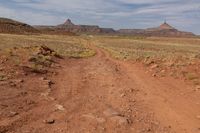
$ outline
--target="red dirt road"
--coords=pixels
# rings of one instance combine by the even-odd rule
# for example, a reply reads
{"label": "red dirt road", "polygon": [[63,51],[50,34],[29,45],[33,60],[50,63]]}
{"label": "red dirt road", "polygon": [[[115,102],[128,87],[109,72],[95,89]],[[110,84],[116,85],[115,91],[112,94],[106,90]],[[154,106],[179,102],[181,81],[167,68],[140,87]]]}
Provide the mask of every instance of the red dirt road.
{"label": "red dirt road", "polygon": [[[9,127],[7,131],[3,132],[14,133],[105,133],[103,132],[110,133],[200,133],[200,105],[199,92],[195,92],[192,88],[182,81],[169,78],[159,78],[150,76],[140,64],[132,64],[128,62],[119,61],[111,58],[104,50],[97,48],[93,48],[97,52],[96,56],[86,59],[67,59],[61,62],[61,69],[59,70],[59,74],[52,79],[55,83],[51,89],[49,95],[43,95],[43,100],[37,102],[37,105],[25,113],[17,115],[17,118],[9,118],[9,120],[1,120],[0,125],[4,125],[4,127]],[[15,119],[16,122],[12,123],[10,119]]]}

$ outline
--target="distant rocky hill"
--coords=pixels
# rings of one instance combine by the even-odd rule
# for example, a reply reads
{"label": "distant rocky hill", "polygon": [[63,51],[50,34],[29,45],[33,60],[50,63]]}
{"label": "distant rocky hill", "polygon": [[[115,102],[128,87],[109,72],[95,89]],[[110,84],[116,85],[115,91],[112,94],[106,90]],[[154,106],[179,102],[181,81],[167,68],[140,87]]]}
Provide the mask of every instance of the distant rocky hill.
{"label": "distant rocky hill", "polygon": [[126,35],[145,36],[155,36],[174,37],[196,37],[196,35],[190,32],[188,32],[180,31],[175,28],[171,26],[167,23],[165,22],[158,27],[153,28],[141,29],[123,29],[117,30],[117,31],[111,28],[102,28],[96,25],[77,25],[73,23],[70,19],[68,19],[62,24],[54,26],[41,25],[31,26],[27,24],[23,23],[10,19],[4,18],[0,18],[0,33],[23,34],[43,33],[44,34],[61,34],[68,35],[83,34],[81,33],[88,34],[100,34],[119,35]]}
{"label": "distant rocky hill", "polygon": [[60,35],[75,35],[77,34],[67,31],[66,31],[62,29],[58,29],[54,26],[49,26],[39,25],[37,26],[32,26],[35,28],[41,32],[39,33],[45,34]]}
{"label": "distant rocky hill", "polygon": [[159,27],[144,29],[121,29],[117,31],[120,34],[136,35],[143,36],[156,36],[173,37],[195,37],[195,34],[194,34],[190,32],[188,32],[180,31],[169,25],[168,23],[164,22],[164,23],[159,26]]}
{"label": "distant rocky hill", "polygon": [[56,26],[33,26],[39,30],[44,30],[49,29],[57,31],[69,32],[74,33],[82,33],[97,34],[111,34],[115,33],[115,30],[111,28],[100,28],[99,26],[93,25],[77,25],[73,24],[71,20],[69,19],[67,19],[64,23]]}
{"label": "distant rocky hill", "polygon": [[0,33],[7,33],[22,34],[39,33],[39,31],[31,26],[27,24],[23,23],[10,19],[4,18],[0,18]]}

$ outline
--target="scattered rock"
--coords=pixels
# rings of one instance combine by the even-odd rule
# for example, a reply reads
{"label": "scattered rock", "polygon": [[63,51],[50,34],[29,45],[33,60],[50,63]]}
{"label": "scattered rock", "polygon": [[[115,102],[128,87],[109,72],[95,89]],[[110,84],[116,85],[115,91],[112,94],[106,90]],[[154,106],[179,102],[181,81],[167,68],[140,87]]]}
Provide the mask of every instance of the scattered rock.
{"label": "scattered rock", "polygon": [[200,86],[199,85],[195,87],[197,91],[200,90]]}
{"label": "scattered rock", "polygon": [[12,82],[9,83],[11,87],[16,87],[17,86],[16,83]]}
{"label": "scattered rock", "polygon": [[90,113],[88,114],[83,115],[81,116],[87,118],[92,119],[100,123],[104,123],[106,120],[103,118],[99,118]]}
{"label": "scattered rock", "polygon": [[120,96],[121,98],[122,96],[122,98],[126,96],[125,92],[124,94],[123,92]]}
{"label": "scattered rock", "polygon": [[109,90],[109,94],[113,94],[113,90]]}
{"label": "scattered rock", "polygon": [[154,69],[160,67],[156,64],[155,64],[151,66],[151,69]]}
{"label": "scattered rock", "polygon": [[39,94],[42,96],[47,97],[49,96],[49,92],[47,92]]}
{"label": "scattered rock", "polygon": [[146,59],[145,62],[145,64],[149,65],[155,63],[153,60],[150,60]]}
{"label": "scattered rock", "polygon": [[50,124],[54,124],[55,122],[55,120],[53,119],[48,119],[43,121],[45,122],[43,123]]}
{"label": "scattered rock", "polygon": [[42,74],[46,74],[48,71],[45,69],[37,69],[27,66],[21,66],[23,71],[26,73],[27,76],[29,73]]}
{"label": "scattered rock", "polygon": [[132,89],[129,89],[130,94],[131,93],[135,90],[131,88]]}
{"label": "scattered rock", "polygon": [[28,92],[24,91],[22,92],[20,92],[20,96],[24,96],[28,94]]}
{"label": "scattered rock", "polygon": [[47,88],[51,87],[52,84],[55,84],[50,80],[43,80],[44,84],[48,87]]}
{"label": "scattered rock", "polygon": [[43,82],[44,87],[47,88],[51,88],[51,85],[55,83],[50,80],[42,80]]}
{"label": "scattered rock", "polygon": [[61,68],[62,66],[59,64],[52,64],[54,68],[55,67]]}
{"label": "scattered rock", "polygon": [[38,47],[38,51],[36,53],[38,56],[39,54],[47,56],[48,55],[53,55],[51,54],[55,53],[55,51],[44,45]]}
{"label": "scattered rock", "polygon": [[57,110],[64,111],[66,109],[61,105],[57,104],[55,105],[56,109]]}
{"label": "scattered rock", "polygon": [[152,130],[153,129],[149,128],[148,127],[147,132],[151,132]]}
{"label": "scattered rock", "polygon": [[165,65],[169,67],[171,67],[175,66],[173,62],[167,62]]}
{"label": "scattered rock", "polygon": [[199,114],[196,118],[200,120],[200,116]]}
{"label": "scattered rock", "polygon": [[120,113],[111,108],[107,109],[107,110],[102,113],[107,117],[120,116]]}
{"label": "scattered rock", "polygon": [[26,100],[26,104],[29,105],[35,104],[35,101],[31,100]]}
{"label": "scattered rock", "polygon": [[53,97],[48,97],[48,100],[55,101],[57,99]]}
{"label": "scattered rock", "polygon": [[1,68],[0,67],[0,71],[3,71],[5,69]]}
{"label": "scattered rock", "polygon": [[50,80],[46,80],[46,81],[50,87],[52,84],[54,84],[54,82]]}
{"label": "scattered rock", "polygon": [[1,86],[8,84],[9,83],[5,81],[1,81],[0,83],[0,87]]}
{"label": "scattered rock", "polygon": [[161,73],[165,73],[165,70],[161,70]]}
{"label": "scattered rock", "polygon": [[157,75],[156,74],[152,74],[152,77],[156,77]]}
{"label": "scattered rock", "polygon": [[17,79],[19,80],[14,80],[14,81],[16,84],[21,83],[25,82],[24,81],[23,79]]}
{"label": "scattered rock", "polygon": [[110,119],[114,122],[115,122],[120,125],[125,125],[130,123],[128,118],[120,116],[115,116]]}
{"label": "scattered rock", "polygon": [[116,64],[115,71],[118,72],[119,70],[119,69],[117,65]]}
{"label": "scattered rock", "polygon": [[107,121],[103,118],[96,118],[97,122],[101,123],[105,123],[103,122]]}
{"label": "scattered rock", "polygon": [[45,77],[40,77],[42,78],[38,78],[43,81],[43,80],[47,80],[47,78]]}
{"label": "scattered rock", "polygon": [[20,86],[20,83],[23,83],[25,81],[22,79],[18,79],[20,80],[14,80],[9,82],[9,85],[12,87]]}
{"label": "scattered rock", "polygon": [[18,113],[13,111],[10,111],[9,117],[13,117],[17,115],[18,115]]}
{"label": "scattered rock", "polygon": [[5,104],[0,104],[1,107],[6,108],[9,106]]}

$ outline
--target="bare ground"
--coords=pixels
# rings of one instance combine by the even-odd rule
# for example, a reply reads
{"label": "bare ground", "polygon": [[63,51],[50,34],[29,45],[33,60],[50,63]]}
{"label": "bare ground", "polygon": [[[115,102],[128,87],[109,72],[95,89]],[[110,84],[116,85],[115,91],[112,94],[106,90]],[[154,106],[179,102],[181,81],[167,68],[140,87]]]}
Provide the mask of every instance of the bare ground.
{"label": "bare ground", "polygon": [[[183,81],[167,77],[162,78],[154,77],[148,74],[142,65],[138,64],[134,64],[117,60],[110,58],[108,53],[101,49],[91,46],[97,52],[96,56],[85,59],[67,59],[60,61],[61,68],[59,68],[59,74],[50,79],[56,83],[50,88],[45,88],[43,85],[43,81],[38,81],[41,77],[37,76],[31,77],[31,81],[23,83],[25,88],[36,88],[29,92],[28,98],[35,102],[28,102],[30,108],[22,112],[18,111],[19,114],[15,114],[15,112],[11,112],[11,116],[5,114],[5,118],[0,119],[0,132],[3,133],[60,133],[99,133],[103,132],[110,133],[200,133],[200,101],[199,99],[200,93],[195,91]],[[28,105],[22,105],[20,101],[18,107],[25,107]],[[9,101],[5,98],[0,100]],[[12,103],[7,102],[9,107]],[[6,106],[1,103],[2,108]]]}

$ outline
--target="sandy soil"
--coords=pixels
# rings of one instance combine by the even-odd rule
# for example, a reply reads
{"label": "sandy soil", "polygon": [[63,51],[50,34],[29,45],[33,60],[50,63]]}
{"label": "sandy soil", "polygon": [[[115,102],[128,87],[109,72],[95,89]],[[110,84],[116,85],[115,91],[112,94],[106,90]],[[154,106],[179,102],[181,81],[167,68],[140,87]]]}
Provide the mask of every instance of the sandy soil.
{"label": "sandy soil", "polygon": [[[183,81],[167,77],[160,78],[154,77],[147,73],[144,67],[140,64],[120,61],[111,58],[107,52],[92,45],[90,46],[97,52],[96,56],[85,59],[67,59],[59,61],[61,67],[57,67],[58,75],[52,76],[47,76],[48,80],[39,75],[33,75],[23,80],[20,87],[9,87],[6,85],[0,86],[0,116],[0,133],[105,133],[192,133],[200,133],[200,92],[195,91]],[[49,79],[55,83],[49,87]]]}

